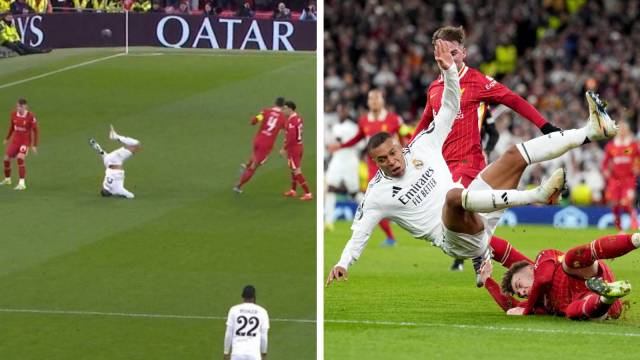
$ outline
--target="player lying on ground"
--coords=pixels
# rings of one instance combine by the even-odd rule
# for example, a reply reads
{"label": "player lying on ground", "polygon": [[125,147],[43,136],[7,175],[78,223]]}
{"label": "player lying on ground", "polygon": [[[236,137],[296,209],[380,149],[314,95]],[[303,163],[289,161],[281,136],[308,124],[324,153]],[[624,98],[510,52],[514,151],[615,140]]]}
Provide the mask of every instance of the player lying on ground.
{"label": "player lying on ground", "polygon": [[572,149],[591,141],[613,137],[618,129],[615,122],[609,117],[597,95],[588,92],[589,120],[583,128],[552,133],[512,146],[496,161],[484,169],[466,190],[453,182],[450,172],[442,155],[442,146],[451,129],[459,109],[460,91],[457,69],[450,52],[451,45],[439,39],[436,43],[435,58],[444,75],[445,88],[441,108],[429,128],[418,134],[404,151],[398,142],[387,133],[380,133],[372,137],[367,146],[368,152],[380,167],[380,171],[369,184],[364,199],[357,212],[352,227],[353,233],[343,252],[341,257],[328,276],[327,285],[336,279],[346,278],[348,267],[360,257],[375,225],[383,218],[392,219],[415,237],[430,241],[454,258],[472,258],[478,287],[483,285],[480,275],[481,264],[491,257],[489,241],[505,208],[530,204],[544,204],[558,196],[565,183],[564,169],[557,169],[548,180],[534,189],[520,191],[515,189],[525,168],[531,164],[553,159]]}
{"label": "player lying on ground", "polygon": [[247,284],[242,293],[243,303],[233,306],[229,311],[226,326],[226,330],[224,342],[224,360],[265,360],[267,356],[269,321],[268,313],[264,308],[256,304],[256,292],[253,286]]}
{"label": "player lying on ground", "polygon": [[253,145],[253,154],[247,163],[242,165],[243,170],[240,178],[232,190],[237,193],[242,193],[242,186],[250,180],[259,166],[263,165],[267,160],[269,155],[273,148],[274,144],[279,132],[284,126],[286,120],[282,113],[282,108],[286,100],[282,97],[278,97],[275,101],[275,106],[263,109],[260,113],[253,117],[251,121],[252,125],[260,124],[259,130],[254,138]]}
{"label": "player lying on ground", "polygon": [[298,195],[296,189],[298,184],[303,188],[304,193],[300,200],[307,201],[314,199],[306,181],[301,169],[301,163],[304,149],[302,133],[303,133],[303,119],[296,111],[296,104],[292,101],[286,101],[282,110],[282,112],[286,120],[285,127],[286,131],[284,147],[281,153],[287,157],[289,167],[291,171],[291,177],[292,181],[290,190],[286,191],[283,195],[289,197],[294,197]]}
{"label": "player lying on ground", "polygon": [[88,141],[90,145],[102,158],[105,169],[105,176],[103,182],[101,193],[102,196],[115,196],[124,197],[130,199],[134,199],[134,194],[129,191],[124,187],[125,173],[123,163],[135,153],[139,151],[141,147],[140,141],[133,138],[119,135],[111,125],[109,139],[120,142],[123,146],[107,154],[98,143],[93,138]]}
{"label": "player lying on ground", "polygon": [[605,155],[602,164],[602,173],[606,180],[606,184],[605,197],[608,204],[612,209],[615,219],[615,225],[618,230],[622,230],[621,219],[622,212],[627,212],[631,219],[631,230],[637,230],[638,226],[636,206],[636,184],[637,176],[640,172],[640,149],[637,142],[634,139],[627,122],[624,121],[618,125],[620,127],[618,135],[612,140],[608,142],[605,148]]}
{"label": "player lying on ground", "polygon": [[35,114],[29,111],[26,99],[20,98],[17,103],[16,110],[11,113],[10,118],[10,125],[7,137],[3,141],[4,145],[10,140],[9,144],[6,148],[4,159],[4,180],[0,182],[0,185],[11,185],[11,159],[16,158],[19,175],[19,181],[14,190],[26,190],[25,180],[26,176],[26,169],[25,162],[30,146],[34,153],[37,153],[37,147],[39,139],[39,133]]}
{"label": "player lying on ground", "polygon": [[[605,317],[619,318],[622,307],[619,298],[628,294],[632,288],[627,281],[616,281],[612,271],[601,259],[613,259],[624,255],[640,247],[640,233],[630,235],[624,234],[601,237],[589,243],[571,248],[566,253],[553,249],[542,250],[534,262],[523,256],[521,260],[513,263],[503,277],[501,286],[490,278],[492,270],[491,263],[486,263],[481,272],[486,288],[499,306],[510,315],[544,314],[565,316],[573,320],[601,319]],[[515,294],[527,301],[519,301],[511,296]],[[493,255],[499,257],[500,253]]]}

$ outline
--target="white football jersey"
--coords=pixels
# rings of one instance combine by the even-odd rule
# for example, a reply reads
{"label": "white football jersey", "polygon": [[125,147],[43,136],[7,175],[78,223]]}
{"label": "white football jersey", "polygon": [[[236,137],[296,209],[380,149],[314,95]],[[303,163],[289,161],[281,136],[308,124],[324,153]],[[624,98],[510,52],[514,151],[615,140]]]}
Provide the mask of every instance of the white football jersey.
{"label": "white football jersey", "polygon": [[232,328],[232,339],[231,352],[232,358],[235,356],[241,356],[245,358],[250,358],[261,359],[260,345],[262,336],[266,336],[269,328],[269,319],[267,311],[262,307],[253,303],[241,303],[230,308],[226,324],[227,326]]}
{"label": "white football jersey", "polygon": [[[344,121],[344,122],[333,125],[331,129],[331,136],[334,141],[332,142],[344,143],[350,140],[356,136],[359,130],[357,125],[351,121]],[[343,148],[336,151],[332,157],[332,161],[339,162],[345,162],[343,161],[353,162],[353,158],[357,163],[358,159],[358,154],[362,147],[360,146],[352,146],[354,147]]]}
{"label": "white football jersey", "polygon": [[442,211],[447,192],[452,188],[463,185],[454,183],[449,169],[442,155],[442,146],[451,129],[459,108],[460,92],[457,69],[454,63],[445,73],[445,88],[440,111],[427,129],[418,134],[404,151],[404,155],[406,166],[404,174],[400,177],[388,177],[380,169],[369,184],[365,196],[356,213],[352,227],[353,233],[351,240],[347,244],[338,265],[347,268],[360,256],[373,230],[380,220],[386,218],[394,221],[417,238],[424,238],[431,241],[437,241],[442,235]]}

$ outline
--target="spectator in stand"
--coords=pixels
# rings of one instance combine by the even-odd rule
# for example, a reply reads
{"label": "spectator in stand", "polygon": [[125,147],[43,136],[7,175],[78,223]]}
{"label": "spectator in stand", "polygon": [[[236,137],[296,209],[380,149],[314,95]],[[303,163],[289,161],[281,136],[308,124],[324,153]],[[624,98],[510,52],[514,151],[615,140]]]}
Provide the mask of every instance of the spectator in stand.
{"label": "spectator in stand", "polygon": [[107,12],[118,12],[122,11],[123,6],[122,5],[122,0],[107,0],[106,9]]}
{"label": "spectator in stand", "polygon": [[251,5],[249,1],[245,1],[242,7],[240,7],[236,13],[237,18],[238,17],[245,18],[253,18],[254,14],[254,13],[251,8]]}
{"label": "spectator in stand", "polygon": [[106,12],[107,2],[107,0],[91,0],[91,4],[90,2],[91,7],[95,12],[99,13]]}
{"label": "spectator in stand", "polygon": [[290,20],[291,18],[291,13],[290,9],[286,8],[285,4],[282,2],[280,2],[277,7],[274,11],[273,18],[275,20]]}
{"label": "spectator in stand", "polygon": [[148,12],[150,11],[152,6],[150,0],[135,0],[131,6],[131,11],[138,12]]}
{"label": "spectator in stand", "polygon": [[33,9],[35,13],[48,13],[52,12],[52,8],[50,3],[49,0],[27,0],[26,3]]}
{"label": "spectator in stand", "polygon": [[11,13],[14,14],[24,14],[33,13],[34,11],[26,2],[26,0],[15,0],[11,5]]}
{"label": "spectator in stand", "polygon": [[315,6],[314,4],[310,4],[304,8],[301,14],[300,19],[302,21],[308,20],[315,21],[317,20],[317,15],[316,11]]}
{"label": "spectator in stand", "polygon": [[0,45],[4,46],[21,55],[25,55],[43,53],[51,52],[51,49],[38,49],[21,43],[20,38],[11,13],[6,13],[0,21]]}
{"label": "spectator in stand", "polygon": [[11,6],[14,1],[15,0],[0,0],[0,14],[3,14],[8,12],[11,10]]}
{"label": "spectator in stand", "polygon": [[73,6],[76,12],[82,12],[86,11],[89,0],[72,0]]}
{"label": "spectator in stand", "polygon": [[203,9],[203,15],[208,16],[216,16],[217,14],[212,3],[210,2],[206,2]]}
{"label": "spectator in stand", "polygon": [[154,0],[152,4],[151,12],[156,13],[163,13],[165,10],[161,2],[161,0]]}
{"label": "spectator in stand", "polygon": [[174,13],[183,14],[190,14],[190,11],[189,2],[184,0],[182,1],[181,1],[178,7],[175,11]]}

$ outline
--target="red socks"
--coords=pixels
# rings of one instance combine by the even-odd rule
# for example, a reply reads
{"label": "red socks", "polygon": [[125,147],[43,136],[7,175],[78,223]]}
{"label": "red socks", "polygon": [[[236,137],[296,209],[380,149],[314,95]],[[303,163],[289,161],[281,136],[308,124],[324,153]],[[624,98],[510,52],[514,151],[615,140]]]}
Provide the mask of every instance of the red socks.
{"label": "red socks", "polygon": [[386,237],[391,239],[395,239],[391,228],[390,223],[388,219],[384,219],[379,222],[379,225],[386,235]]}
{"label": "red socks", "polygon": [[310,193],[310,191],[305,178],[304,177],[302,173],[296,175],[294,175],[294,179],[300,184],[303,189],[305,193],[305,194]]}
{"label": "red socks", "polygon": [[592,265],[595,260],[600,259],[610,259],[619,257],[637,248],[631,240],[632,235],[622,234],[602,237],[595,240],[588,244],[577,246],[567,251],[563,260],[565,265],[570,268],[583,268]]}
{"label": "red socks", "polygon": [[565,313],[568,318],[576,320],[583,320],[601,317],[607,313],[612,305],[604,303],[600,300],[600,295],[592,294],[581,299],[574,301],[567,306],[565,310]]}
{"label": "red socks", "polygon": [[292,173],[291,176],[291,190],[296,191],[297,189],[297,180],[296,175]]}
{"label": "red socks", "polygon": [[19,174],[20,179],[24,179],[26,174],[24,159],[17,158],[17,162]]}
{"label": "red socks", "polygon": [[530,259],[516,249],[507,241],[503,239],[496,236],[493,236],[490,241],[490,245],[493,251],[493,259],[501,263],[505,268],[510,268],[513,263],[521,261],[527,261],[533,263]]}
{"label": "red socks", "polygon": [[238,186],[239,187],[243,186],[245,183],[249,181],[255,172],[255,169],[248,167],[250,168],[245,169],[245,170],[241,176]]}
{"label": "red socks", "polygon": [[11,171],[10,160],[5,160],[4,163],[4,174],[5,178],[9,178],[11,173]]}

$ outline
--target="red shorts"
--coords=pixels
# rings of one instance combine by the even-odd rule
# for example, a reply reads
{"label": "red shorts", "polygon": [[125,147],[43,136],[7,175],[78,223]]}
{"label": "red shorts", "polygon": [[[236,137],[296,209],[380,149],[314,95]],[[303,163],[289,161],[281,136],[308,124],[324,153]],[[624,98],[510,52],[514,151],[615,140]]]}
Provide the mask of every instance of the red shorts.
{"label": "red shorts", "polygon": [[258,142],[254,142],[253,152],[252,159],[253,162],[260,165],[264,164],[267,160],[269,155],[273,148],[273,144],[267,144]]}
{"label": "red shorts", "polygon": [[462,184],[466,189],[470,184],[483,169],[472,168],[460,163],[456,164],[450,165],[450,170],[452,175],[452,179],[456,182],[460,181],[461,185]]}
{"label": "red shorts", "polygon": [[14,143],[12,142],[6,149],[6,154],[9,158],[13,158],[16,157],[19,153],[24,155],[25,157],[28,153],[29,146],[27,144],[21,143]]}
{"label": "red shorts", "polygon": [[288,163],[291,170],[295,170],[300,168],[303,154],[303,149],[301,148],[295,148],[291,149],[287,149]]}
{"label": "red shorts", "polygon": [[628,205],[632,203],[635,197],[636,185],[636,178],[624,178],[622,179],[610,179],[607,184],[605,192],[605,197],[608,202],[617,204]]}
{"label": "red shorts", "polygon": [[379,169],[376,163],[371,158],[367,156],[368,176],[368,181],[370,181],[374,178],[376,174]]}

